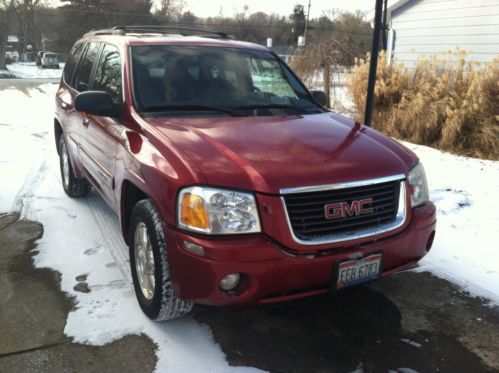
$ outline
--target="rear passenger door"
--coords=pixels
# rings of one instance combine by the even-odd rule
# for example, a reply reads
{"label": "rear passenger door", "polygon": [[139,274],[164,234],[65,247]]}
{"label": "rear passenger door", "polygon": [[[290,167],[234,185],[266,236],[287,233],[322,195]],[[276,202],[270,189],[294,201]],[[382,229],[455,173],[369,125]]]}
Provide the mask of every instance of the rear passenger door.
{"label": "rear passenger door", "polygon": [[[114,192],[114,170],[116,150],[121,137],[122,128],[118,118],[105,117],[86,114],[83,119],[82,139],[81,148],[81,157],[92,181],[95,186],[111,206],[115,207],[116,203]],[[122,66],[120,53],[118,48],[109,44],[104,44],[100,56],[100,57],[95,65],[95,69],[92,73],[93,81],[90,86],[90,90],[104,91],[110,93],[117,103],[122,102]]]}
{"label": "rear passenger door", "polygon": [[81,162],[79,156],[78,149],[80,140],[81,126],[81,118],[78,112],[74,111],[74,101],[75,97],[78,92],[74,89],[74,82],[81,57],[85,51],[88,43],[80,42],[73,47],[69,56],[63,72],[62,82],[56,95],[56,101],[57,109],[56,111],[57,119],[64,129],[66,144],[75,171],[79,177],[83,171],[81,167]]}

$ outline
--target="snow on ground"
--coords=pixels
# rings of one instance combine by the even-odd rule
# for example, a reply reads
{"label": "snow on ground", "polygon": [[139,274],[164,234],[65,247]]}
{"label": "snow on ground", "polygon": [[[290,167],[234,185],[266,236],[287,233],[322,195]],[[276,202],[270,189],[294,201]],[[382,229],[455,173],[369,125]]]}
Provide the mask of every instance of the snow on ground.
{"label": "snow on ground", "polygon": [[[349,73],[348,69],[344,69],[344,71],[338,72],[333,72],[331,77],[330,100],[330,106],[335,112],[352,117],[355,113],[355,106],[348,92],[347,83]],[[312,90],[320,90],[324,91],[324,82],[322,72],[319,71],[306,81],[307,87]]]}
{"label": "snow on ground", "polygon": [[0,70],[0,79],[9,79],[16,78],[16,76],[9,71],[7,70]]}
{"label": "snow on ground", "polygon": [[1,108],[0,113],[0,173],[1,177],[0,188],[0,212],[15,210],[21,211],[20,199],[16,198],[19,193],[23,193],[23,188],[27,175],[37,176],[41,164],[33,161],[40,158],[42,153],[51,139],[53,119],[55,84],[42,84],[35,89],[25,90],[19,90],[13,87],[0,91]]}
{"label": "snow on ground", "polygon": [[48,79],[61,79],[64,63],[60,63],[60,69],[52,69],[42,68],[38,66],[33,62],[20,62],[7,65],[7,69],[18,78],[25,78]]}
{"label": "snow on ground", "polygon": [[432,250],[420,263],[420,270],[429,270],[435,274],[456,283],[473,294],[488,298],[495,304],[499,304],[499,162],[457,156],[430,148],[403,142],[419,156],[426,170],[430,191],[430,197],[437,207],[437,223],[436,236]]}
{"label": "snow on ground", "polygon": [[[35,266],[49,267],[61,272],[61,289],[75,298],[78,307],[68,315],[65,333],[79,342],[102,345],[128,334],[147,334],[157,345],[158,371],[212,371],[217,372],[252,369],[229,367],[220,348],[213,340],[210,330],[190,317],[171,322],[161,323],[150,322],[142,313],[134,296],[128,265],[128,253],[120,234],[117,218],[97,195],[75,200],[68,198],[62,190],[57,157],[52,135],[53,125],[54,96],[57,84],[46,84],[33,88],[0,90],[1,109],[0,114],[0,211],[21,211],[24,217],[39,221],[44,225],[44,236],[38,243],[39,254],[35,256]],[[497,192],[499,188],[499,162],[485,161],[452,155],[429,148],[406,143],[421,159],[427,171],[432,197],[438,208],[437,234],[432,252],[421,262],[421,270],[429,270],[456,283],[474,294],[487,297],[495,304],[499,304],[499,216]],[[73,290],[76,284],[87,281],[91,293],[83,293]]]}

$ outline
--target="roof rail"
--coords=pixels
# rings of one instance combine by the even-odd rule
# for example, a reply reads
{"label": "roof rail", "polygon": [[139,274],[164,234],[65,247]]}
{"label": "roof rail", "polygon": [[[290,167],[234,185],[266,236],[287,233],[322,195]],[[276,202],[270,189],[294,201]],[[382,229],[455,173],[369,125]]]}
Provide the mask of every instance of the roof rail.
{"label": "roof rail", "polygon": [[[85,34],[85,36],[100,35],[125,35],[128,33],[151,34],[157,33],[162,34],[178,34],[184,36],[194,36],[209,37],[218,36],[219,38],[231,40],[235,37],[224,32],[193,28],[189,28],[173,26],[164,26],[142,25],[138,26],[117,26],[107,29],[93,30]],[[179,32],[172,32],[177,31]]]}

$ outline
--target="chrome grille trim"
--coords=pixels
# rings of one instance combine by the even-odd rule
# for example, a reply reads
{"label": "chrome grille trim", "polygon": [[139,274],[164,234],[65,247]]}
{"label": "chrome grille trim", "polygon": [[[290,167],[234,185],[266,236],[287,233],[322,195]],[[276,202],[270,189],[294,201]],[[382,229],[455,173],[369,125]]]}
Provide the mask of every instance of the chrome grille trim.
{"label": "chrome grille trim", "polygon": [[298,187],[280,189],[279,193],[282,195],[285,194],[301,193],[323,191],[356,187],[383,183],[393,181],[405,179],[405,174],[398,174],[396,175],[390,176],[372,179],[349,182],[330,184],[312,186]]}
{"label": "chrome grille trim", "polygon": [[304,240],[295,236],[286,205],[285,199],[281,195],[281,200],[285,214],[290,233],[294,241],[302,245],[318,245],[343,242],[348,241],[365,238],[389,232],[397,229],[404,225],[406,221],[408,212],[407,205],[407,189],[404,174],[394,175],[394,176],[347,183],[332,184],[319,186],[291,188],[281,189],[281,194],[287,194],[340,189],[378,184],[393,181],[400,180],[399,198],[397,214],[392,222],[378,226],[361,229],[349,232],[322,236],[318,239]]}

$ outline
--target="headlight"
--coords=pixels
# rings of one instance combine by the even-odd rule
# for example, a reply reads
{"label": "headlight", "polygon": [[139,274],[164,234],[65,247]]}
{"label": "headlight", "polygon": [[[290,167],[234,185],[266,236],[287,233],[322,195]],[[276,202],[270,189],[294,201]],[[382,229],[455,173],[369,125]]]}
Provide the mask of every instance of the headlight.
{"label": "headlight", "polygon": [[210,234],[241,234],[259,232],[261,231],[257,208],[255,198],[252,194],[248,193],[199,186],[186,188],[181,191],[178,200],[178,222],[180,227],[199,232]]}
{"label": "headlight", "polygon": [[424,204],[429,201],[429,194],[427,182],[425,172],[422,163],[418,163],[409,173],[408,178],[409,183],[412,187],[411,202],[411,207],[416,207]]}

